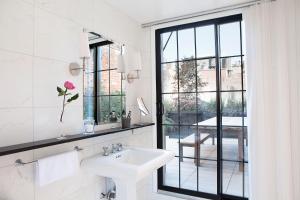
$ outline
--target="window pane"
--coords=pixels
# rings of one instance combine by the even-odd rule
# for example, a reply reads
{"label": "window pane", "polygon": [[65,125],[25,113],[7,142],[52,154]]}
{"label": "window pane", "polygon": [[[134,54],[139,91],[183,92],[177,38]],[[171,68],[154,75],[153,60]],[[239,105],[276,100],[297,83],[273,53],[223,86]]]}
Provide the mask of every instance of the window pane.
{"label": "window pane", "polygon": [[243,56],[243,64],[242,62],[243,66],[242,65],[243,69],[243,90],[246,90],[247,86],[246,75],[246,69],[245,71],[246,67],[245,59]]}
{"label": "window pane", "polygon": [[112,69],[117,69],[118,65],[117,67],[118,63],[118,55],[120,55],[121,51],[120,52],[120,48],[119,48],[115,45],[110,45],[110,59],[109,68]]}
{"label": "window pane", "polygon": [[242,28],[242,42],[243,50],[243,54],[246,55],[246,36],[245,29],[246,31],[245,26],[245,25],[244,21],[241,22]]}
{"label": "window pane", "polygon": [[197,110],[196,97],[196,93],[189,93],[185,94],[180,94],[180,101],[179,99],[180,105],[180,124],[185,124],[192,125],[197,123]]}
{"label": "window pane", "polygon": [[241,66],[241,61],[240,57],[233,57],[229,58],[226,58],[220,59],[221,71],[221,78],[222,84],[221,82],[222,90],[242,90],[242,78],[241,73],[242,75]]}
{"label": "window pane", "polygon": [[197,126],[181,126],[180,129],[180,146],[179,144],[180,150],[180,157],[196,158],[197,156],[197,152],[195,156],[195,143],[197,135]]}
{"label": "window pane", "polygon": [[179,126],[165,125],[163,125],[163,129],[164,145],[164,149],[174,152],[176,156],[179,156]]}
{"label": "window pane", "polygon": [[217,162],[213,161],[205,160],[201,160],[201,164],[202,165],[198,166],[199,173],[198,178],[198,183],[199,191],[204,192],[216,194],[217,192]]}
{"label": "window pane", "polygon": [[179,59],[181,60],[195,58],[195,39],[194,28],[190,28],[192,29],[186,29],[178,31],[178,43]]}
{"label": "window pane", "polygon": [[98,96],[97,101],[99,104],[98,108],[99,108],[97,115],[98,115],[98,119],[100,123],[107,122],[109,122],[109,111],[110,113],[109,108],[110,104],[109,103],[109,97],[107,96],[101,96],[103,97],[99,97]]}
{"label": "window pane", "polygon": [[222,57],[227,56],[241,55],[240,42],[240,24],[239,22],[235,22],[233,23],[224,24],[220,25],[220,49],[221,55]]}
{"label": "window pane", "polygon": [[126,96],[122,96],[122,112],[123,110],[126,111]]}
{"label": "window pane", "polygon": [[217,113],[216,94],[215,92],[210,92],[212,93],[199,93],[198,96],[198,124],[199,126],[203,126],[204,128],[207,126],[212,127],[216,127],[217,123],[216,122]]}
{"label": "window pane", "polygon": [[98,71],[103,70],[105,70],[109,68],[109,45],[105,45],[107,46],[102,46],[98,47],[98,48],[97,69]]}
{"label": "window pane", "polygon": [[121,74],[116,71],[118,70],[110,70],[110,95],[120,95],[121,93]]}
{"label": "window pane", "polygon": [[222,141],[223,155],[223,159],[238,161],[243,161],[244,152],[244,146],[243,148],[245,138],[243,129],[242,124],[243,126],[242,97],[242,92],[223,92],[222,95],[222,108],[221,106],[222,114],[221,124],[222,126]]}
{"label": "window pane", "polygon": [[[223,116],[222,122],[223,120],[223,124],[227,124],[222,126],[222,147],[223,159],[227,160],[236,161],[243,161],[243,134],[243,128],[241,127],[235,127],[235,120],[240,120],[236,118],[224,118]],[[231,119],[232,123],[228,121]],[[231,126],[229,125],[232,124]]]}
{"label": "window pane", "polygon": [[201,60],[197,61],[197,76],[198,80],[197,81],[198,87],[198,91],[216,91],[216,63],[215,59],[207,59],[205,60]]}
{"label": "window pane", "polygon": [[247,199],[249,196],[249,177],[248,172],[249,168],[248,167],[248,163],[245,163],[244,166],[244,195]]}
{"label": "window pane", "polygon": [[243,172],[241,171],[239,171],[239,166],[238,168],[239,163],[237,162],[231,162],[225,161],[222,163],[223,167],[223,189],[223,193],[236,196],[243,196]]}
{"label": "window pane", "polygon": [[178,158],[174,158],[163,167],[163,184],[166,186],[177,187],[178,189],[179,185],[179,160]]}
{"label": "window pane", "polygon": [[85,73],[84,71],[84,96],[93,96],[95,95],[94,86],[94,80],[95,82],[94,77],[95,73],[93,72],[89,73]]}
{"label": "window pane", "polygon": [[163,123],[164,124],[178,124],[179,120],[178,106],[178,94],[163,94],[162,96],[162,100],[164,108]]}
{"label": "window pane", "polygon": [[110,110],[111,112],[115,112],[115,113],[118,118],[119,121],[122,111],[122,107],[121,103],[122,97],[120,96],[111,96],[110,99]]}
{"label": "window pane", "polygon": [[196,30],[196,35],[197,53],[197,58],[215,56],[215,36],[214,25],[210,25],[210,26],[197,27]]}
{"label": "window pane", "polygon": [[195,165],[195,161],[196,160],[192,159],[183,158],[180,166],[181,174],[180,172],[181,179],[180,177],[181,182],[180,187],[181,185],[181,188],[190,190],[197,191],[197,166]]}
{"label": "window pane", "polygon": [[94,118],[94,101],[95,101],[94,97],[85,97],[83,98],[84,104],[83,103],[84,107],[83,109],[84,111],[84,119],[90,118]]}
{"label": "window pane", "polygon": [[177,64],[175,63],[168,63],[166,64],[162,64],[161,66],[161,70],[162,88],[162,92],[164,93],[173,92],[177,92],[178,90],[178,79],[177,68]]}
{"label": "window pane", "polygon": [[[242,118],[244,114],[243,113],[242,94],[242,92],[222,92],[221,95],[221,107],[222,117],[240,117],[237,119],[241,119]],[[234,121],[235,125],[240,126],[242,126],[242,120],[236,120],[238,121]],[[230,123],[232,122],[230,121],[229,121]]]}
{"label": "window pane", "polygon": [[238,165],[239,167],[239,163],[237,162],[223,162],[223,192],[226,194],[228,194],[236,196],[243,196],[243,171],[240,171]]}
{"label": "window pane", "polygon": [[177,42],[176,33],[174,30],[173,32],[169,32],[162,34],[161,35],[161,62],[165,62],[176,61],[177,59]]}
{"label": "window pane", "polygon": [[196,90],[196,70],[195,61],[184,61],[179,63],[179,88],[180,92],[195,92]]}
{"label": "window pane", "polygon": [[109,95],[109,71],[100,71],[102,72],[98,72],[98,78],[99,82],[98,91],[98,95]]}

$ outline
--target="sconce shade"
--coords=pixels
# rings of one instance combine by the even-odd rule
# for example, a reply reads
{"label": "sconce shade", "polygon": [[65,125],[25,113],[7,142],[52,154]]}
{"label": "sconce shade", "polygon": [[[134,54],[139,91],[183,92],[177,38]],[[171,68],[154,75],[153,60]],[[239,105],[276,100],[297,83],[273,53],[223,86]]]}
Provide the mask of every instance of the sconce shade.
{"label": "sconce shade", "polygon": [[118,73],[125,73],[125,65],[124,56],[120,54],[119,56],[118,54],[118,58],[117,63],[118,61],[117,69]]}
{"label": "sconce shade", "polygon": [[90,58],[90,51],[89,46],[88,33],[86,32],[82,32],[80,35],[80,58]]}
{"label": "sconce shade", "polygon": [[141,54],[140,52],[130,48],[130,49],[127,50],[125,56],[125,61],[126,69],[129,71],[134,71],[139,70],[139,72],[142,68],[141,63]]}

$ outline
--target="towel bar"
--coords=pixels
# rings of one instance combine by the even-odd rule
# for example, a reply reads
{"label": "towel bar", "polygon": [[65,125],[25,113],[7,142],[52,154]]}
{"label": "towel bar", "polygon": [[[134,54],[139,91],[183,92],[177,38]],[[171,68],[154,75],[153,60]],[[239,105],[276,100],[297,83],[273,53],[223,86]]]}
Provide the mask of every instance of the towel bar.
{"label": "towel bar", "polygon": [[[18,159],[15,161],[15,165],[17,166],[20,165],[24,166],[22,165],[30,164],[38,161],[36,160],[28,162],[24,162],[20,159]],[[83,149],[77,146],[76,147],[75,145],[74,150],[78,151],[82,151]]]}

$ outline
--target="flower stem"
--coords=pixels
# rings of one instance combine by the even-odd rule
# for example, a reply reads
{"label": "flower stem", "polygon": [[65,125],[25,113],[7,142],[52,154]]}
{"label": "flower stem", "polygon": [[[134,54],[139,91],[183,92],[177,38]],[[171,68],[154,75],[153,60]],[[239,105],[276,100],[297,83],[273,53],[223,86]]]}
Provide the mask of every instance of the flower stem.
{"label": "flower stem", "polygon": [[61,114],[60,118],[60,122],[63,122],[63,116],[65,108],[65,104],[66,106],[65,101],[67,92],[67,88],[65,91],[65,93],[63,99],[63,105]]}

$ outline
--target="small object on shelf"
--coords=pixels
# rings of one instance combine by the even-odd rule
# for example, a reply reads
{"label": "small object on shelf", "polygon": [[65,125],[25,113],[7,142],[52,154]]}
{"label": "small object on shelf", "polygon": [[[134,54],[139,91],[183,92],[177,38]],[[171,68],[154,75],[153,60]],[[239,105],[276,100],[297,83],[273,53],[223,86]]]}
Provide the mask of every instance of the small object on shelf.
{"label": "small object on shelf", "polygon": [[89,119],[85,119],[84,122],[84,133],[82,134],[94,134],[94,129],[95,123],[94,119],[90,119],[89,117]]}
{"label": "small object on shelf", "polygon": [[122,116],[120,117],[125,118],[126,117],[126,113],[124,109],[122,112]]}
{"label": "small object on shelf", "polygon": [[129,111],[127,118],[131,118],[131,111]]}
{"label": "small object on shelf", "polygon": [[123,112],[122,113],[122,120],[121,118],[122,124],[122,128],[124,129],[125,128],[129,128],[131,123],[131,112],[130,110],[127,116],[128,117],[125,117],[126,115],[125,111]]}
{"label": "small object on shelf", "polygon": [[109,117],[110,122],[117,122],[118,121],[118,117],[115,111],[111,111],[113,112],[110,112]]}

